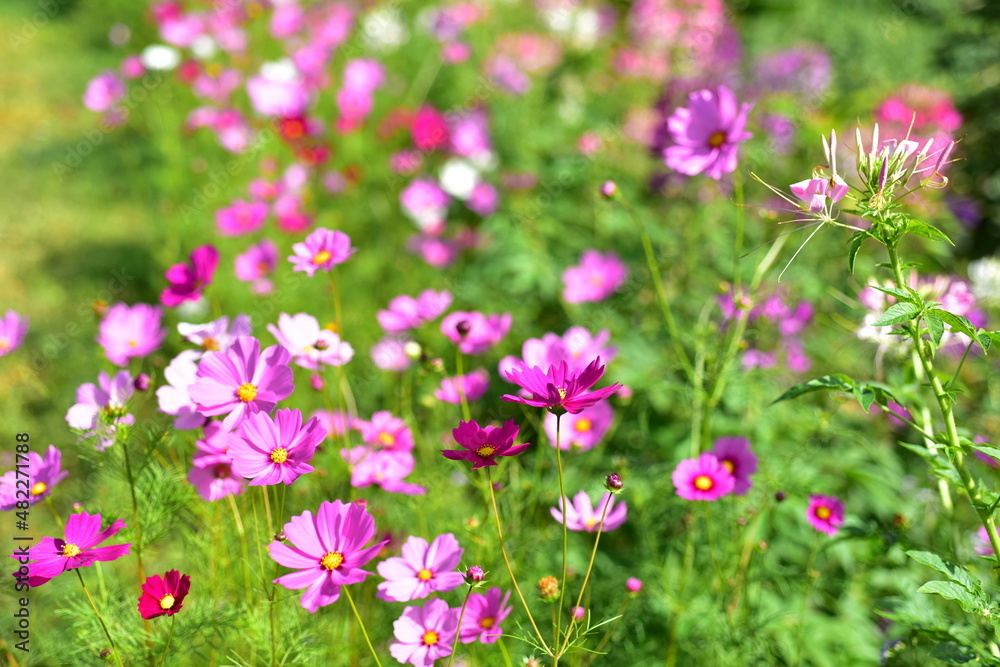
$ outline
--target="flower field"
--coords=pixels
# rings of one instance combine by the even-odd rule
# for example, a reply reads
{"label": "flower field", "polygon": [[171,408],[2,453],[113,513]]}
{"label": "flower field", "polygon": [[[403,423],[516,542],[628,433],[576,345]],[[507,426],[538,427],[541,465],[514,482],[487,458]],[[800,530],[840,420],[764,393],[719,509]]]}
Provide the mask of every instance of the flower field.
{"label": "flower field", "polygon": [[795,3],[709,0],[469,0],[458,2],[318,0],[12,0],[1,6],[0,205],[0,539],[8,567],[0,591],[0,663],[7,665],[383,666],[1000,665],[998,352],[1000,348],[1000,179],[996,11],[980,2]]}

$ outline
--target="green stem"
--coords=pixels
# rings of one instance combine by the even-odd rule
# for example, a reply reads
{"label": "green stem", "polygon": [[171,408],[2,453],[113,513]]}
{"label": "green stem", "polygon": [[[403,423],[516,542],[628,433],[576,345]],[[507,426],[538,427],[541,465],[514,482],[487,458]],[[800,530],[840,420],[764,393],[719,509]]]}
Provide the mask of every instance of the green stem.
{"label": "green stem", "polygon": [[797,637],[797,664],[801,665],[803,656],[803,645],[805,622],[805,615],[809,596],[816,579],[812,574],[820,543],[820,536],[818,532],[815,536],[813,545],[808,562],[806,570],[806,575],[808,579],[804,593],[800,604],[799,623]]}
{"label": "green stem", "polygon": [[534,619],[530,609],[521,591],[512,569],[506,549],[500,521],[499,514],[492,481],[492,471],[491,467],[487,467],[488,479],[488,484],[499,541],[502,555],[514,588],[528,616],[530,622],[545,652],[550,653],[548,646]]}
{"label": "green stem", "polygon": [[455,387],[459,395],[463,417],[466,422],[471,421],[471,415],[466,395],[464,389],[462,378],[464,372],[463,367],[463,355],[460,348],[456,347],[456,378],[454,379]]}
{"label": "green stem", "polygon": [[381,663],[359,614],[349,590],[349,586],[345,585],[340,588],[344,593],[349,603],[370,651],[375,660],[376,664],[381,667]]}
{"label": "green stem", "polygon": [[45,499],[46,503],[50,508],[60,529],[64,529],[64,523],[62,519],[51,500],[51,496],[47,496]]}
{"label": "green stem", "polygon": [[77,567],[76,572],[85,594],[92,607],[103,630],[108,640],[111,645],[112,651],[120,667],[123,667],[123,663],[120,657],[115,644],[108,630],[104,620],[99,611],[83,579],[81,570]]}
{"label": "green stem", "polygon": [[[135,485],[130,460],[128,442],[128,438],[122,438],[121,445],[124,457],[132,504],[135,535],[135,547],[137,562],[137,572],[140,588],[145,582],[145,576],[142,556],[143,548],[141,536],[141,529],[138,506],[135,490]],[[148,639],[151,635],[151,627],[149,619],[143,619],[144,627],[147,637],[147,646],[151,648],[152,644],[151,639]]]}
{"label": "green stem", "polygon": [[742,172],[739,169],[734,174],[734,186],[737,210],[736,219],[736,231],[734,251],[733,270],[733,280],[734,292],[738,291],[741,286],[741,272],[739,261],[741,259],[743,243],[745,222],[744,199],[744,188]]}
{"label": "green stem", "polygon": [[459,642],[462,624],[468,601],[473,589],[473,585],[469,585],[462,605],[459,617],[454,640],[453,641],[452,651],[447,662],[447,667],[451,667],[456,651],[457,646]]}
{"label": "green stem", "polygon": [[[604,504],[588,566],[575,606],[576,608],[580,608],[592,571],[601,535],[609,506],[613,497],[612,493],[608,491],[608,497]],[[568,647],[569,641],[573,626],[577,620],[575,614],[571,613],[570,621],[567,628],[565,640],[560,649],[560,655],[565,653]]]}
{"label": "green stem", "polygon": [[[559,647],[561,632],[561,616],[565,591],[568,584],[567,580],[568,566],[568,506],[569,500],[565,494],[563,467],[561,457],[561,414],[556,414],[556,456],[560,496],[563,504],[562,521],[562,573],[560,581],[559,597],[556,609],[554,628],[555,632],[553,644],[553,648]],[[561,651],[557,651],[554,656],[553,666],[558,667]]]}
{"label": "green stem", "polygon": [[176,620],[176,615],[172,615],[170,628],[164,651],[159,662],[158,661],[158,666],[163,664],[169,649],[172,638],[174,632],[174,628]]}

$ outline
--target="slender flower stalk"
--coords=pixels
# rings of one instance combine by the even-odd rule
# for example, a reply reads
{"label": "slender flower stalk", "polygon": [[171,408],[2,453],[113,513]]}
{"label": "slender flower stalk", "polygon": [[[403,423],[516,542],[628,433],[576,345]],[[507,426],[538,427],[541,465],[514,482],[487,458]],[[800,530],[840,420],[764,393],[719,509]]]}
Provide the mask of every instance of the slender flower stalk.
{"label": "slender flower stalk", "polygon": [[449,657],[446,667],[451,667],[454,659],[458,643],[465,614],[469,599],[473,590],[474,586],[470,584],[467,589],[459,615],[455,638],[452,651]]}
{"label": "slender flower stalk", "polygon": [[169,631],[164,651],[158,663],[158,667],[163,665],[169,650],[170,645],[174,631],[174,627],[176,622],[176,617],[174,616],[171,620],[170,630]]}
{"label": "slender flower stalk", "polygon": [[348,586],[342,586],[341,589],[348,601],[364,637],[367,645],[378,667],[382,667],[380,660],[377,653],[374,648],[363,622],[354,602]]}
{"label": "slender flower stalk", "polygon": [[[594,544],[586,573],[576,603],[575,607],[581,607],[583,598],[591,575],[603,527],[611,501],[614,496],[609,493],[606,498],[597,530]],[[573,626],[576,620],[576,616],[571,614],[571,618],[566,632],[565,639],[560,650],[561,655],[567,650]]]}
{"label": "slender flower stalk", "polygon": [[86,596],[91,605],[104,632],[112,648],[113,653],[119,666],[124,667],[123,663],[117,649],[116,645],[109,632],[104,620],[99,611],[88,589],[87,588],[80,569],[76,569],[76,573]]}
{"label": "slender flower stalk", "polygon": [[[568,549],[568,519],[569,511],[564,484],[564,476],[561,455],[561,431],[560,427],[561,413],[556,413],[556,454],[560,496],[563,500],[562,525],[562,572],[560,583],[559,596],[555,613],[555,634],[552,648],[558,647],[560,643],[561,631],[561,614],[564,596],[567,585],[568,561],[567,557]],[[558,667],[560,656],[564,650],[559,650],[553,657],[553,666]]]}
{"label": "slender flower stalk", "polygon": [[797,660],[797,664],[801,666],[803,659],[803,644],[805,624],[805,614],[809,597],[816,580],[812,575],[813,568],[819,549],[821,536],[818,532],[815,536],[806,569],[807,584],[802,597],[799,614],[799,621],[796,646]]}

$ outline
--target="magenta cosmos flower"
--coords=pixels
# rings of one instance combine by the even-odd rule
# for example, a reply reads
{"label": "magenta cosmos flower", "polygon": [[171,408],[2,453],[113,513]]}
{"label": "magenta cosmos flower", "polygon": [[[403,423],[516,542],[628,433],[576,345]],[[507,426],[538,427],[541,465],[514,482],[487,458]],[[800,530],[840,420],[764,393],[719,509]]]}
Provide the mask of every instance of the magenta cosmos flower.
{"label": "magenta cosmos flower", "polygon": [[[68,472],[61,469],[61,453],[54,445],[50,445],[44,457],[35,452],[29,452],[27,467],[9,471],[0,478],[0,511],[10,511],[16,509],[18,501],[26,501],[29,506],[41,501],[51,494],[53,488],[67,476]],[[26,488],[18,485],[19,481],[29,484]]]}
{"label": "magenta cosmos flower", "polygon": [[595,391],[588,391],[603,375],[605,368],[598,357],[581,371],[571,371],[565,362],[550,366],[547,372],[543,372],[539,366],[528,368],[521,366],[506,372],[508,379],[521,387],[531,394],[530,398],[503,394],[502,400],[521,403],[537,407],[544,407],[556,414],[568,412],[576,414],[613,394],[622,386],[618,383]]}
{"label": "magenta cosmos flower", "polygon": [[[78,568],[90,566],[99,561],[113,561],[129,553],[130,544],[126,544],[98,547],[97,545],[116,534],[127,526],[123,521],[117,520],[108,528],[101,532],[102,518],[100,514],[90,515],[85,512],[70,515],[65,524],[65,539],[45,537],[36,545],[28,549],[27,556],[31,563],[29,567],[28,585],[33,587],[42,585],[64,572]],[[13,554],[11,558],[24,558]]]}
{"label": "magenta cosmos flower", "polygon": [[110,307],[100,324],[97,342],[103,347],[108,360],[119,366],[126,366],[131,357],[144,357],[159,348],[167,333],[166,329],[160,327],[162,312],[161,308],[139,303],[132,307],[122,303],[117,303]]}
{"label": "magenta cosmos flower", "polygon": [[282,529],[291,545],[276,541],[268,545],[271,557],[281,565],[297,570],[273,581],[292,590],[306,589],[300,601],[302,607],[313,614],[319,607],[338,601],[340,594],[340,586],[361,582],[372,573],[359,568],[371,560],[389,540],[385,540],[367,548],[363,547],[375,534],[375,521],[363,507],[353,503],[347,504],[337,500],[333,502],[322,502],[315,516],[309,510],[293,517]]}
{"label": "magenta cosmos flower", "polygon": [[457,311],[451,313],[442,320],[441,327],[442,333],[457,345],[463,354],[480,355],[494,346],[506,335],[510,328],[512,320],[510,313],[485,315],[478,312],[465,312]]}
{"label": "magenta cosmos flower", "polygon": [[472,402],[481,398],[486,392],[489,386],[490,376],[485,369],[480,368],[465,375],[442,379],[439,389],[434,390],[434,397],[444,402],[460,405],[463,394],[467,402]]}
{"label": "magenta cosmos flower", "polygon": [[302,271],[311,277],[320,269],[327,271],[331,270],[335,265],[343,263],[355,252],[357,248],[352,248],[350,238],[341,231],[319,228],[314,231],[302,242],[293,245],[294,255],[287,257],[294,266],[293,271]]}
{"label": "magenta cosmos flower", "polygon": [[488,466],[498,466],[497,458],[501,456],[514,456],[524,451],[531,443],[526,443],[515,447],[513,445],[520,428],[510,418],[501,427],[493,426],[480,427],[475,421],[462,422],[453,431],[454,440],[465,450],[442,450],[442,454],[447,458],[453,460],[465,460],[474,462],[472,470]]}
{"label": "magenta cosmos flower", "polygon": [[211,282],[219,260],[219,254],[213,245],[206,245],[195,249],[190,256],[189,263],[181,263],[170,266],[165,275],[169,285],[161,294],[161,303],[168,307],[175,307],[186,301],[194,301],[201,297],[203,291]]}
{"label": "magenta cosmos flower", "polygon": [[216,212],[216,223],[219,234],[225,236],[235,236],[247,234],[258,230],[263,224],[268,214],[268,204],[264,202],[248,202],[241,200],[235,200],[231,206],[220,209]]}
{"label": "magenta cosmos flower", "polygon": [[0,321],[0,357],[4,356],[13,352],[21,345],[28,329],[28,319],[21,316],[13,310],[8,310],[5,315]]}
{"label": "magenta cosmos flower", "polygon": [[677,495],[688,500],[702,500],[713,501],[731,492],[735,484],[735,478],[714,454],[704,453],[697,458],[682,460],[672,474],[672,480],[676,489]]}
{"label": "magenta cosmos flower", "polygon": [[559,419],[551,412],[545,414],[544,428],[551,445],[555,448],[557,441],[557,420],[559,427],[559,445],[562,450],[587,451],[599,444],[609,428],[614,418],[614,410],[606,400],[602,400],[576,414],[566,414]]}
{"label": "magenta cosmos flower", "polygon": [[230,437],[228,455],[233,459],[233,471],[245,478],[250,479],[249,485],[291,484],[300,476],[315,470],[308,462],[314,454],[317,445],[325,439],[325,431],[318,419],[312,417],[303,428],[301,412],[296,409],[278,409],[273,419],[265,412],[250,414]]}
{"label": "magenta cosmos flower", "polygon": [[406,607],[401,617],[394,622],[394,635],[397,641],[390,646],[390,655],[403,664],[410,664],[416,667],[433,667],[435,661],[451,654],[458,623],[459,609],[451,609],[445,601],[436,598],[430,600],[422,607]]}
{"label": "magenta cosmos flower", "polygon": [[503,632],[500,624],[505,620],[512,610],[508,605],[510,594],[509,590],[504,596],[501,589],[493,586],[485,595],[473,592],[469,595],[464,616],[459,632],[459,638],[462,643],[471,643],[477,641],[486,644],[494,643],[499,639]]}
{"label": "magenta cosmos flower", "polygon": [[402,557],[388,558],[377,566],[378,574],[387,580],[378,585],[377,597],[386,601],[403,602],[425,598],[433,593],[453,590],[463,583],[464,576],[455,570],[464,552],[453,534],[441,534],[429,544],[425,539],[414,536],[409,537],[402,547]]}
{"label": "magenta cosmos flower", "polygon": [[714,455],[719,461],[734,477],[733,495],[745,495],[752,486],[750,475],[756,472],[758,464],[757,458],[750,449],[750,441],[741,437],[724,437],[716,440],[710,453]]}
{"label": "magenta cosmos flower", "polygon": [[135,423],[134,415],[127,414],[125,406],[134,392],[134,382],[128,371],[122,369],[112,379],[104,370],[99,373],[97,385],[87,382],[77,389],[76,402],[68,411],[65,418],[70,427],[83,431],[81,441],[95,435],[98,439],[96,447],[100,452],[114,443],[118,426],[129,426]]}
{"label": "magenta cosmos flower", "polygon": [[615,497],[609,492],[602,494],[596,508],[592,505],[591,500],[586,491],[581,490],[574,498],[571,504],[564,503],[566,499],[561,497],[558,501],[558,508],[550,508],[551,514],[559,523],[563,523],[563,507],[567,505],[566,516],[566,525],[569,530],[591,532],[596,532],[600,525],[601,515],[607,502],[607,512],[601,532],[608,532],[621,526],[627,518],[627,507],[624,501],[616,507]]}
{"label": "magenta cosmos flower", "polygon": [[668,120],[667,125],[673,145],[664,149],[664,158],[667,166],[689,176],[704,173],[717,181],[725,174],[733,172],[736,167],[738,144],[752,137],[745,129],[751,104],[746,103],[739,106],[731,90],[722,84],[714,90],[704,89],[690,94],[687,108],[678,108]]}
{"label": "magenta cosmos flower", "polygon": [[621,287],[627,276],[627,269],[618,256],[614,252],[602,253],[592,249],[584,251],[579,265],[570,267],[563,272],[562,277],[564,286],[563,299],[568,303],[575,304],[587,302],[598,302],[607,298]]}
{"label": "magenta cosmos flower", "polygon": [[190,589],[190,575],[182,575],[176,570],[171,570],[166,572],[164,576],[157,575],[149,576],[141,587],[142,593],[138,599],[138,611],[143,619],[150,619],[162,616],[171,616],[181,610],[184,600]]}
{"label": "magenta cosmos flower", "polygon": [[193,465],[187,480],[195,487],[202,498],[207,501],[216,501],[231,495],[239,495],[246,489],[246,481],[233,472],[233,461],[228,452],[230,444],[230,434],[224,430],[221,422],[215,421],[204,426],[204,437],[196,442],[196,451],[193,458]]}
{"label": "magenta cosmos flower", "polygon": [[341,366],[353,359],[354,351],[351,345],[343,341],[337,333],[325,328],[321,328],[317,319],[306,313],[300,313],[293,315],[282,313],[279,317],[277,327],[270,324],[266,327],[284,348],[290,352],[298,366],[311,370],[320,370],[323,365]]}
{"label": "magenta cosmos flower", "polygon": [[380,411],[373,414],[371,420],[367,421],[359,420],[355,421],[355,427],[360,431],[363,441],[377,450],[411,451],[414,447],[414,439],[411,431],[403,420],[393,416],[389,411]]}
{"label": "magenta cosmos flower", "polygon": [[291,370],[289,366],[290,355],[285,348],[277,345],[269,347],[261,353],[259,341],[252,337],[242,337],[226,352],[213,352],[204,356],[197,371],[197,379],[188,390],[200,413],[207,416],[226,415],[222,423],[227,430],[232,430],[251,414],[259,412],[270,413],[279,401],[289,396],[294,389]]}
{"label": "magenta cosmos flower", "polygon": [[832,536],[836,534],[838,527],[843,524],[844,514],[844,505],[836,496],[811,495],[806,514],[808,522],[818,531]]}

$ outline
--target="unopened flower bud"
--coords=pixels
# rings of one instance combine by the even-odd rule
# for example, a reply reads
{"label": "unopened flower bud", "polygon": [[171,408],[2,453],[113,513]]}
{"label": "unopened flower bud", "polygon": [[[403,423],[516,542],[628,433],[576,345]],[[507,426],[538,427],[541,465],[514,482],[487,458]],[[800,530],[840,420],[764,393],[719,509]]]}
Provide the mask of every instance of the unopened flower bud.
{"label": "unopened flower bud", "polygon": [[133,384],[136,391],[145,392],[149,390],[151,382],[151,379],[149,375],[145,373],[140,373],[135,379]]}
{"label": "unopened flower bud", "polygon": [[477,566],[470,566],[464,575],[465,583],[471,586],[482,582],[485,578],[485,573],[481,567]]}
{"label": "unopened flower bud", "polygon": [[786,495],[783,491],[779,491],[777,492],[776,492],[774,497],[777,502],[781,502],[785,500],[786,499]]}
{"label": "unopened flower bud", "polygon": [[325,384],[324,380],[322,376],[318,374],[314,374],[310,376],[309,380],[311,388],[316,391],[323,391]]}
{"label": "unopened flower bud", "polygon": [[108,309],[108,304],[105,300],[98,299],[93,302],[92,307],[93,311],[99,318],[103,318],[106,314]]}
{"label": "unopened flower bud", "polygon": [[617,184],[613,181],[609,180],[604,182],[601,186],[600,191],[603,197],[610,199],[613,198],[617,195],[618,191]]}
{"label": "unopened flower bud", "polygon": [[637,578],[632,577],[626,580],[626,588],[629,593],[633,594],[637,593],[641,590],[643,586],[643,582]]}
{"label": "unopened flower bud", "polygon": [[404,351],[409,358],[416,360],[420,358],[423,352],[421,345],[415,341],[409,341],[404,344]]}
{"label": "unopened flower bud", "polygon": [[365,499],[360,498],[353,501],[353,504],[365,510],[368,506],[368,501]]}
{"label": "unopened flower bud", "polygon": [[543,601],[550,602],[556,600],[559,596],[559,583],[558,579],[552,576],[547,576],[540,579],[537,584],[539,594]]}
{"label": "unopened flower bud", "polygon": [[586,614],[586,609],[581,606],[574,606],[571,611],[572,617],[577,620],[582,620]]}
{"label": "unopened flower bud", "polygon": [[282,531],[277,531],[279,532],[275,533],[274,538],[276,541],[283,542],[286,540],[286,536],[284,532]]}
{"label": "unopened flower bud", "polygon": [[623,486],[623,482],[620,476],[615,473],[610,473],[605,480],[605,488],[610,492],[616,494],[622,490]]}
{"label": "unopened flower bud", "polygon": [[471,329],[471,325],[468,320],[462,319],[455,325],[455,329],[460,337],[464,337],[469,333]]}
{"label": "unopened flower bud", "polygon": [[442,358],[434,357],[429,362],[429,366],[434,370],[439,372],[444,370],[444,364]]}

